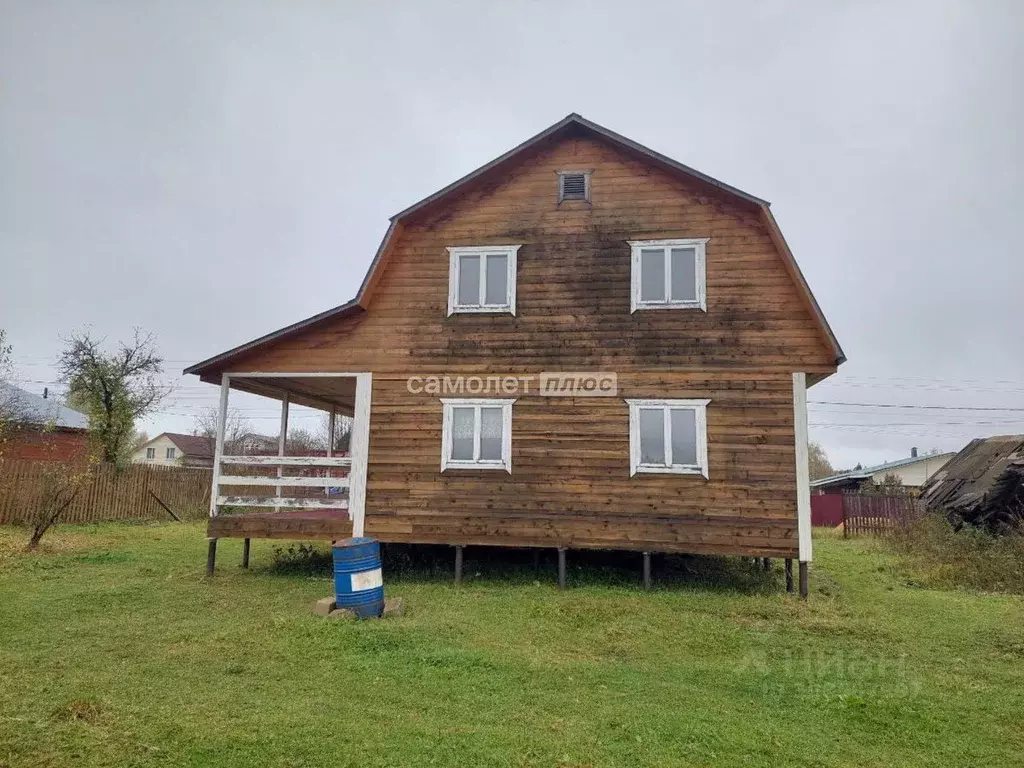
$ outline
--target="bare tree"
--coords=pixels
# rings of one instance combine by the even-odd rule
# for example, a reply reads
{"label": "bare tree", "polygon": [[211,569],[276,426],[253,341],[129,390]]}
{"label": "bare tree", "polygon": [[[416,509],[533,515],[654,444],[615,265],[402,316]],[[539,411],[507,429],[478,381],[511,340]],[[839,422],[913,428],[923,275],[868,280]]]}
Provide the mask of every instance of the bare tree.
{"label": "bare tree", "polygon": [[809,470],[809,475],[811,480],[821,479],[837,473],[831,464],[822,446],[818,443],[813,441],[808,444]]}
{"label": "bare tree", "polygon": [[325,450],[326,446],[326,442],[309,430],[302,428],[295,428],[288,431],[286,445],[287,453],[291,455],[308,455],[312,453]]}
{"label": "bare tree", "polygon": [[[335,427],[333,439],[333,450],[335,454],[347,453],[349,449],[352,421],[351,417],[338,415],[335,420]],[[317,440],[325,446],[329,443],[330,420],[329,415],[325,414],[319,424],[317,430]]]}
{"label": "bare tree", "polygon": [[79,494],[91,480],[96,462],[94,457],[83,457],[74,461],[39,462],[42,470],[31,506],[32,511],[29,522],[33,531],[25,549],[30,552],[35,551],[46,533],[58,520]]}
{"label": "bare tree", "polygon": [[[247,437],[252,434],[252,427],[240,410],[229,408],[226,413],[224,436],[224,449],[227,454],[241,454]],[[193,434],[216,439],[219,417],[219,408],[212,406],[194,418]]]}
{"label": "bare tree", "polygon": [[156,349],[154,336],[136,329],[130,343],[119,343],[116,353],[108,353],[103,350],[104,339],[96,339],[87,331],[76,332],[67,338],[58,362],[61,379],[68,385],[68,402],[89,416],[90,430],[97,444],[102,461],[123,465],[129,458],[135,421],[149,413],[169,394],[170,388],[159,382],[163,361]]}

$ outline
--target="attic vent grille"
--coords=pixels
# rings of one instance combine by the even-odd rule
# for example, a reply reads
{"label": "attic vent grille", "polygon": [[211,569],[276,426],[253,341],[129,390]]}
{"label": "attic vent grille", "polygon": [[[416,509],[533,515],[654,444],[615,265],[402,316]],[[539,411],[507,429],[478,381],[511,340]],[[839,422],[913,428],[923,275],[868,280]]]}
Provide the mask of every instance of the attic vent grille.
{"label": "attic vent grille", "polygon": [[577,173],[563,173],[559,174],[559,202],[566,200],[589,200],[589,183],[588,174],[581,172]]}

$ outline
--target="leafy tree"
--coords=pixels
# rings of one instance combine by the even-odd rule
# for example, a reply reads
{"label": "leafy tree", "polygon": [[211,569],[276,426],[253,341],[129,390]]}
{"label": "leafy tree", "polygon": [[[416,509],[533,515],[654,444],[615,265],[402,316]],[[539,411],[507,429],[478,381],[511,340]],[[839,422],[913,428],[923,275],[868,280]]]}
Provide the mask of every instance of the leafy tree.
{"label": "leafy tree", "polygon": [[160,383],[159,376],[162,372],[162,359],[156,351],[154,336],[136,329],[131,342],[118,344],[118,350],[110,354],[103,349],[104,339],[96,339],[87,331],[76,332],[67,338],[58,362],[61,379],[68,385],[68,403],[89,415],[89,427],[102,461],[121,466],[128,461],[133,443],[135,421],[151,412],[170,393],[170,388]]}
{"label": "leafy tree", "polygon": [[809,472],[810,479],[814,480],[828,477],[836,473],[827,456],[823,447],[818,443],[813,441],[808,444]]}

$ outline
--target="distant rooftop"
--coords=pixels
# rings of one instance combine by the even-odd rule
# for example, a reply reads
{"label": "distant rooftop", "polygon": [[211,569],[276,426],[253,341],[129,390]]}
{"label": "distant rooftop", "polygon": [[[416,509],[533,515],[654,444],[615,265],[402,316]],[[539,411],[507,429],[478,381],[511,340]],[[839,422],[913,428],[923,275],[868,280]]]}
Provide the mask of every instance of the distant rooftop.
{"label": "distant rooftop", "polygon": [[20,422],[40,425],[53,424],[58,427],[69,429],[88,429],[88,419],[86,415],[62,405],[53,399],[41,397],[6,382],[0,381],[0,401],[11,401]]}
{"label": "distant rooftop", "polygon": [[809,486],[816,487],[835,484],[842,481],[851,480],[866,479],[880,472],[884,472],[917,463],[944,457],[952,457],[954,452],[913,456],[874,466],[848,471],[811,481]]}

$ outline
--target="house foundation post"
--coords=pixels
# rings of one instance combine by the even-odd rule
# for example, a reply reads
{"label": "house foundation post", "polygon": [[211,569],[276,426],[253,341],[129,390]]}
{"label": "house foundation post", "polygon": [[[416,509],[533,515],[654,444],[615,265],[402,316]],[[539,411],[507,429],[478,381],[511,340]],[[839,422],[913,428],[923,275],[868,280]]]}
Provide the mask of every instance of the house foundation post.
{"label": "house foundation post", "polygon": [[763,570],[767,571],[771,571],[771,559],[766,557],[761,560]]}
{"label": "house foundation post", "polygon": [[459,586],[462,582],[463,570],[463,554],[464,546],[460,545],[455,545],[455,584]]}
{"label": "house foundation post", "polygon": [[645,591],[650,591],[652,586],[651,565],[651,553],[646,551],[642,553],[643,555],[643,583]]}
{"label": "house foundation post", "polygon": [[251,541],[249,538],[245,538],[243,542],[242,562],[241,567],[245,569],[249,569],[250,551],[250,547]]}
{"label": "house foundation post", "polygon": [[799,579],[800,597],[803,599],[807,599],[809,590],[808,583],[808,569],[809,563],[802,561],[799,564]]}
{"label": "house foundation post", "polygon": [[558,588],[563,591],[566,587],[567,576],[566,575],[567,568],[566,567],[566,549],[560,547],[558,550]]}
{"label": "house foundation post", "polygon": [[217,542],[217,538],[210,538],[208,541],[208,551],[206,571],[207,576],[212,576],[214,572],[215,566]]}
{"label": "house foundation post", "polygon": [[793,593],[794,589],[793,570],[793,562],[792,558],[785,558],[785,580],[787,593]]}

